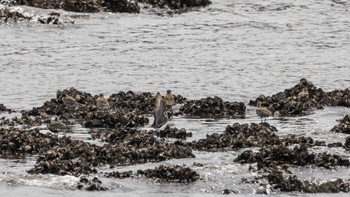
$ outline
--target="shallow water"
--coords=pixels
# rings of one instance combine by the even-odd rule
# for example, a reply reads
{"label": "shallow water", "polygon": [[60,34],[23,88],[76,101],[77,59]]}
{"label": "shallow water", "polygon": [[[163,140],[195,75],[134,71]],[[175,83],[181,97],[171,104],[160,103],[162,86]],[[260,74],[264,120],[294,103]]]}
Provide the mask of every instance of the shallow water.
{"label": "shallow water", "polygon": [[[145,10],[140,14],[112,14],[108,13],[88,14],[88,18],[76,19],[76,23],[62,28],[32,24],[0,24],[0,81],[1,87],[0,102],[10,108],[20,110],[40,106],[46,101],[56,96],[56,91],[71,87],[94,94],[103,93],[107,95],[121,91],[137,91],[164,92],[169,89],[190,99],[217,95],[229,101],[241,101],[247,103],[261,94],[270,95],[291,87],[304,77],[326,91],[350,87],[349,72],[350,31],[349,0],[343,5],[328,1],[293,1],[289,0],[279,1],[267,0],[258,2],[253,0],[212,0],[212,5],[179,15],[170,15],[159,16],[160,10]],[[234,151],[218,153],[195,152],[196,158],[166,161],[161,163],[185,164],[191,166],[193,162],[204,163],[204,167],[191,167],[200,173],[202,179],[189,185],[167,184],[159,184],[143,179],[129,179],[123,180],[101,179],[111,190],[102,194],[108,196],[122,195],[139,196],[143,195],[156,196],[202,196],[203,194],[217,196],[226,188],[237,190],[241,194],[253,194],[258,191],[258,187],[240,184],[241,177],[252,177],[256,174],[248,174],[248,166],[235,164],[231,161],[240,153]],[[0,160],[0,196],[48,196],[92,196],[97,194],[81,191],[71,191],[78,178],[43,175],[28,175],[25,171],[31,168],[35,162],[34,158],[23,160]],[[346,114],[350,114],[350,109],[341,107],[327,107],[308,116],[292,118],[269,117],[268,122],[278,128],[278,135],[296,134],[304,135],[328,142],[344,141],[346,135],[330,133],[329,130]],[[253,107],[247,107],[247,119],[234,119],[211,120],[179,117],[168,123],[181,129],[185,128],[194,134],[192,140],[203,138],[207,134],[224,131],[226,124],[258,122]],[[334,171],[296,168],[296,174],[302,178],[306,178],[311,174],[314,178],[329,179],[336,177],[347,178],[350,174],[350,170],[340,168]],[[160,163],[116,168],[116,170],[137,170],[156,166]],[[78,129],[74,137],[85,140],[84,129]],[[328,150],[343,155],[342,149],[333,148]],[[35,9],[24,7],[23,9],[30,11]],[[64,13],[71,16],[76,13]],[[277,194],[283,196],[295,194]]]}

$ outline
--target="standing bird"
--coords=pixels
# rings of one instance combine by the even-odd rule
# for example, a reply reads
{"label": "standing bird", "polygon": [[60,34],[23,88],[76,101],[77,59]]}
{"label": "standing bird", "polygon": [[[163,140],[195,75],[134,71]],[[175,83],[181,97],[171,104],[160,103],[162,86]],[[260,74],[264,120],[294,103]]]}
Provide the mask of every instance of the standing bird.
{"label": "standing bird", "polygon": [[157,128],[159,128],[163,126],[168,120],[168,118],[166,110],[166,104],[165,100],[164,100],[159,92],[157,92],[156,97],[156,107],[153,113],[154,119],[154,123],[153,121],[152,127]]}
{"label": "standing bird", "polygon": [[174,105],[175,103],[174,97],[172,93],[171,94],[171,90],[167,90],[167,92],[165,98],[167,106],[171,106],[170,107]]}
{"label": "standing bird", "polygon": [[305,87],[299,92],[298,97],[298,99],[301,101],[307,101],[309,98],[309,94],[308,89],[309,88]]}
{"label": "standing bird", "polygon": [[71,128],[62,122],[57,118],[53,119],[55,120],[50,120],[50,122],[51,123],[47,124],[47,128],[52,132],[54,133],[63,132],[71,132],[72,130]]}
{"label": "standing bird", "polygon": [[62,99],[63,103],[68,107],[71,108],[75,108],[81,106],[81,104],[77,102],[74,98],[68,95],[65,95]]}
{"label": "standing bird", "polygon": [[259,102],[257,103],[256,114],[261,118],[261,122],[263,122],[263,118],[265,118],[265,123],[266,121],[266,117],[272,116],[273,114],[272,112],[265,107],[263,107],[261,106],[261,102]]}
{"label": "standing bird", "polygon": [[110,106],[108,100],[104,97],[103,93],[100,93],[98,98],[96,100],[96,105],[98,109],[102,110],[106,110],[110,109]]}

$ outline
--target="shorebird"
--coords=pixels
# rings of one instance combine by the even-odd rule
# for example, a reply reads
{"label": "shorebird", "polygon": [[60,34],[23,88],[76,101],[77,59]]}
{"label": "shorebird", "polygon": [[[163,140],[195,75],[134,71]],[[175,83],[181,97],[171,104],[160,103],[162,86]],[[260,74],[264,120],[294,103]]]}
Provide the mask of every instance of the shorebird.
{"label": "shorebird", "polygon": [[298,99],[302,101],[305,101],[309,99],[309,95],[308,88],[306,87],[304,87],[298,95]]}
{"label": "shorebird", "polygon": [[265,107],[263,107],[261,106],[261,102],[259,102],[257,103],[256,114],[261,118],[261,122],[263,122],[263,118],[265,118],[265,123],[266,121],[266,117],[272,116],[273,114],[272,112]]}
{"label": "shorebird", "polygon": [[63,132],[71,132],[71,128],[62,122],[57,118],[53,119],[55,120],[50,120],[50,122],[51,123],[47,124],[47,128],[52,132],[54,133]]}
{"label": "shorebird", "polygon": [[104,110],[108,110],[110,107],[108,100],[104,97],[103,93],[100,93],[98,98],[96,100],[96,105],[98,109]]}
{"label": "shorebird", "polygon": [[75,108],[80,106],[81,104],[77,102],[74,98],[68,95],[65,95],[62,99],[63,103],[68,107],[71,108]]}
{"label": "shorebird", "polygon": [[154,119],[154,123],[153,121],[152,127],[157,128],[159,128],[163,126],[168,120],[168,116],[166,110],[166,103],[164,99],[162,97],[159,92],[157,92],[156,97],[156,107],[153,113]]}
{"label": "shorebird", "polygon": [[171,90],[167,90],[166,97],[165,95],[166,104],[171,107],[172,106],[176,103],[175,102],[173,94],[172,95]]}

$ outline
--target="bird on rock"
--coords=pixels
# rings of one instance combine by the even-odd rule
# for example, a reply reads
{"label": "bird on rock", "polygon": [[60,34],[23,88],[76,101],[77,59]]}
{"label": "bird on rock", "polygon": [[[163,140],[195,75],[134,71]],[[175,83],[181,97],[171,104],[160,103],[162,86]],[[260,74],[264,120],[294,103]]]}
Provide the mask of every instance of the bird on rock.
{"label": "bird on rock", "polygon": [[171,90],[167,90],[167,92],[165,98],[167,106],[171,106],[170,107],[174,105],[175,103],[174,97],[172,93],[171,94]]}
{"label": "bird on rock", "polygon": [[96,100],[96,105],[98,109],[103,110],[108,110],[110,107],[108,100],[104,97],[103,93],[100,93],[98,98]]}
{"label": "bird on rock", "polygon": [[47,127],[51,132],[55,133],[62,132],[70,132],[72,131],[71,127],[68,126],[61,121],[57,118],[56,118],[52,120],[51,119],[49,124],[47,124]]}
{"label": "bird on rock", "polygon": [[265,107],[263,107],[261,106],[261,102],[259,102],[257,103],[256,114],[261,118],[261,122],[263,122],[263,118],[265,118],[265,122],[266,122],[266,118],[273,115],[273,114],[270,110]]}
{"label": "bird on rock", "polygon": [[68,107],[71,108],[75,108],[81,106],[81,104],[76,101],[72,96],[66,95],[62,98],[63,103]]}
{"label": "bird on rock", "polygon": [[155,100],[156,107],[153,113],[154,119],[154,123],[153,121],[152,127],[157,128],[159,128],[163,126],[168,120],[168,118],[166,110],[166,102],[163,98],[159,92],[157,92],[156,97],[156,102]]}

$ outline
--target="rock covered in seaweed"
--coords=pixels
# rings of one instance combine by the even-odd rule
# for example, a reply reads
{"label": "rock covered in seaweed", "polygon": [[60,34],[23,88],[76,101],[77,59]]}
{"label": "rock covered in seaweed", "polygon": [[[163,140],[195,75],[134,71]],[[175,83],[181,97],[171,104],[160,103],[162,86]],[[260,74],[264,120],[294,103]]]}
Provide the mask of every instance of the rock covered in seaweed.
{"label": "rock covered in seaweed", "polygon": [[206,97],[208,98],[203,98],[199,100],[193,100],[187,101],[184,105],[179,108],[180,112],[187,115],[196,116],[206,118],[204,117],[213,118],[243,118],[245,117],[245,113],[246,107],[244,103],[240,102],[235,102],[223,101],[221,98],[217,97]]}
{"label": "rock covered in seaweed", "polygon": [[233,126],[228,125],[223,133],[215,133],[207,136],[207,138],[192,142],[191,145],[194,149],[204,151],[214,151],[231,150],[235,150],[243,148],[254,147],[261,147],[265,145],[270,144],[280,143],[280,140],[276,134],[277,130],[275,127],[271,126],[267,123],[259,124],[251,123],[253,124],[242,124],[236,123],[232,125]]}
{"label": "rock covered in seaweed", "polygon": [[278,112],[282,116],[293,116],[304,115],[308,113],[308,111],[318,108],[319,109],[324,107],[322,106],[350,106],[350,89],[341,90],[337,90],[330,92],[326,92],[321,89],[316,87],[310,82],[305,79],[301,79],[299,83],[292,88],[286,89],[282,92],[280,92],[271,96],[260,95],[257,99],[249,101],[249,105],[256,106],[259,101],[265,106],[269,106],[267,107],[273,112]]}
{"label": "rock covered in seaweed", "polygon": [[340,123],[332,128],[331,131],[339,133],[343,133],[350,134],[350,116],[348,115],[346,115],[340,122]]}

